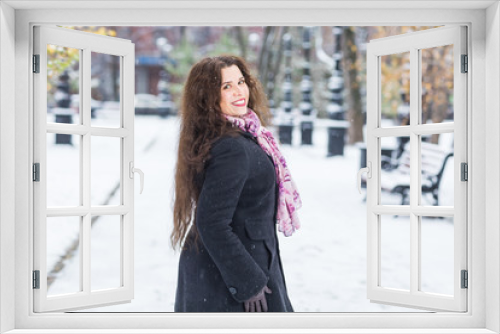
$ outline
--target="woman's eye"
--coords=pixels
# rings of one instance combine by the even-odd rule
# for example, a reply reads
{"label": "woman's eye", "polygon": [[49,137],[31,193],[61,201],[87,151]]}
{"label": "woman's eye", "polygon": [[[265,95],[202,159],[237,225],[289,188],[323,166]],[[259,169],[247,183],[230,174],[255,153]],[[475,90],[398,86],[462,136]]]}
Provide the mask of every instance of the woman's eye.
{"label": "woman's eye", "polygon": [[245,80],[242,80],[238,83],[245,83]]}

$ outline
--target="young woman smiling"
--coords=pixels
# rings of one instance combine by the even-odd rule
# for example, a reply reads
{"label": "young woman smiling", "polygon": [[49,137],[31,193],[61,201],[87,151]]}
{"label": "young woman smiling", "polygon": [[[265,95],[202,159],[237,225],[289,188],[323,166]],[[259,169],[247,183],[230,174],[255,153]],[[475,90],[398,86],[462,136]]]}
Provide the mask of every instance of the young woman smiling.
{"label": "young woman smiling", "polygon": [[292,312],[293,308],[288,296],[279,249],[277,230],[289,237],[300,226],[296,211],[301,205],[300,198],[285,161],[272,134],[265,127],[270,116],[266,98],[260,83],[251,75],[244,60],[234,56],[220,56],[212,58],[204,58],[191,68],[184,90],[181,109],[181,127],[175,179],[174,228],[171,237],[173,247],[181,246],[181,250],[175,308],[175,312]]}

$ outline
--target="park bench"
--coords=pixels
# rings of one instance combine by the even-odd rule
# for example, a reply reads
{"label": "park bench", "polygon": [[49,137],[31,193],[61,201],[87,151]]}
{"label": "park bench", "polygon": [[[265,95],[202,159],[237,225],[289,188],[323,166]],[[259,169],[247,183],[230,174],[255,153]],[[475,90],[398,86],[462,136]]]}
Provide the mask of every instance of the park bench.
{"label": "park bench", "polygon": [[[448,159],[453,156],[453,152],[446,151],[438,145],[426,142],[421,142],[421,181],[422,197],[426,194],[431,194],[434,202],[433,205],[439,205],[439,189],[443,175]],[[385,168],[381,168],[381,175],[380,182],[381,190],[401,196],[401,205],[409,204],[410,174],[410,145],[408,141],[404,146],[403,150],[399,152],[399,157],[393,157],[390,163],[384,162]],[[398,155],[396,150],[393,155]]]}

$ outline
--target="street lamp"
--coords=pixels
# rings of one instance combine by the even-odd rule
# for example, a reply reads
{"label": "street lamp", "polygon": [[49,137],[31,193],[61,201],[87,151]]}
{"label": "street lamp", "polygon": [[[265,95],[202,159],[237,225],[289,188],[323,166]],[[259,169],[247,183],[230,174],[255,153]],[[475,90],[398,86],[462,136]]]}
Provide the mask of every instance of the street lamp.
{"label": "street lamp", "polygon": [[303,34],[303,41],[302,45],[305,59],[303,67],[303,73],[301,85],[302,101],[300,104],[300,109],[302,114],[301,129],[301,141],[302,145],[312,145],[313,124],[314,117],[313,110],[312,97],[313,85],[311,79],[311,65],[310,61],[311,39],[312,27],[304,27]]}
{"label": "street lamp", "polygon": [[[72,118],[73,112],[70,107],[71,103],[70,87],[69,80],[70,79],[67,69],[59,77],[59,81],[57,85],[57,89],[54,95],[56,102],[57,107],[53,109],[55,116],[55,121],[58,123],[73,123]],[[56,133],[56,144],[67,144],[72,145],[72,135]]]}
{"label": "street lamp", "polygon": [[333,56],[333,63],[332,74],[328,83],[328,88],[330,91],[330,100],[327,109],[328,115],[330,119],[328,126],[328,139],[327,156],[344,155],[345,134],[349,123],[345,119],[345,109],[343,105],[343,92],[345,87],[344,84],[342,64],[342,41],[343,27],[339,26],[333,26],[332,31],[335,41],[335,46]]}
{"label": "street lamp", "polygon": [[286,33],[283,37],[284,48],[285,64],[285,79],[282,86],[282,90],[284,94],[284,98],[281,103],[281,107],[282,111],[280,114],[279,127],[279,139],[281,144],[287,144],[291,145],[292,143],[293,120],[292,115],[293,102],[292,101],[292,70],[291,66],[292,46],[292,41],[290,33]]}
{"label": "street lamp", "polygon": [[165,69],[165,65],[168,59],[168,53],[172,50],[173,46],[168,43],[168,39],[165,37],[160,37],[156,39],[156,45],[160,52],[162,61],[163,69],[159,74],[160,77],[157,88],[158,88],[158,100],[159,104],[158,109],[159,115],[163,118],[167,117],[169,114],[173,114],[173,104],[172,100],[171,95],[168,88],[168,73]]}

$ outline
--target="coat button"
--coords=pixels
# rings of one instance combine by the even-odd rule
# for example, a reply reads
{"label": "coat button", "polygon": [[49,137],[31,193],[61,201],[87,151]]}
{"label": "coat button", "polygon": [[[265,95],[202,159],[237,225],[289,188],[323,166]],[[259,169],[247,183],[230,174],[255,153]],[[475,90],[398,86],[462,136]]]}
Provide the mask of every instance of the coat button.
{"label": "coat button", "polygon": [[229,290],[231,294],[235,295],[237,293],[237,289],[233,287],[230,287]]}
{"label": "coat button", "polygon": [[250,246],[252,250],[256,248],[256,245],[255,244],[251,244],[251,246]]}

